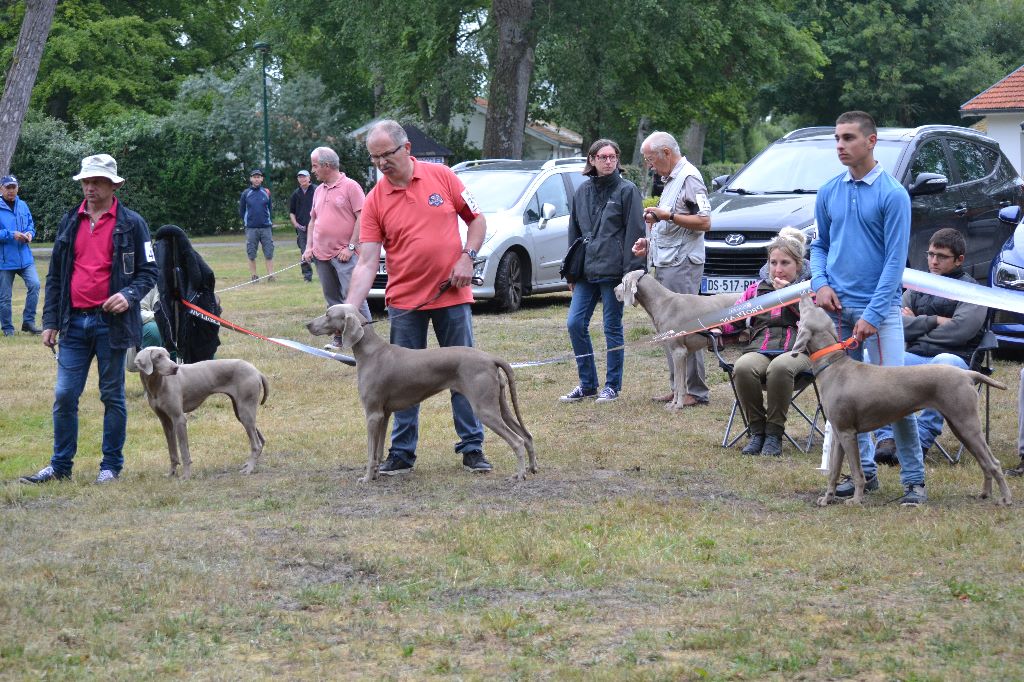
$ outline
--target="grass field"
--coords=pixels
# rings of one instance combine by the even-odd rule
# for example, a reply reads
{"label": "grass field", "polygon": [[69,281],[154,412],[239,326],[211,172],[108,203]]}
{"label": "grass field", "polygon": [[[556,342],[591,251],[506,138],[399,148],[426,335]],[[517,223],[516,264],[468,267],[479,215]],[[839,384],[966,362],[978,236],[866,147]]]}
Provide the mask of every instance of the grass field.
{"label": "grass field", "polygon": [[[213,398],[189,418],[194,478],[187,482],[168,479],[165,439],[134,374],[128,377],[129,428],[124,475],[115,485],[95,487],[102,413],[93,372],[81,405],[81,431],[74,481],[30,488],[14,481],[49,461],[55,362],[36,337],[20,334],[0,347],[0,679],[480,679],[655,680],[705,679],[1024,680],[1024,485],[1010,481],[1018,505],[1004,510],[977,498],[982,477],[976,464],[928,464],[928,506],[907,510],[889,502],[901,494],[896,470],[881,471],[882,486],[862,508],[813,506],[824,485],[817,453],[802,455],[787,446],[782,459],[766,461],[719,447],[732,392],[711,362],[712,405],[670,414],[647,399],[667,387],[662,349],[639,343],[652,332],[645,314],[627,310],[627,353],[623,397],[614,404],[561,405],[556,398],[576,384],[575,366],[556,364],[516,371],[525,418],[535,437],[541,471],[521,485],[508,482],[515,463],[505,443],[488,432],[486,446],[495,474],[475,477],[460,468],[447,398],[438,396],[423,404],[418,468],[411,476],[358,485],[365,459],[365,429],[352,368],[274,346],[225,329],[218,358],[246,358],[269,376],[272,392],[258,419],[269,441],[257,474],[240,475],[248,444],[226,398]],[[321,293],[293,267],[273,282],[223,293],[224,317],[258,332],[316,344],[302,324],[323,310]],[[476,344],[513,362],[567,354],[567,295],[548,295],[510,316],[476,309]],[[992,448],[1005,465],[1016,463],[1017,365],[1000,362],[996,374],[1011,390],[993,393]],[[225,288],[248,279],[242,247],[198,246]],[[278,267],[294,259],[295,245],[279,238]],[[15,312],[20,314],[23,290],[15,288]]]}

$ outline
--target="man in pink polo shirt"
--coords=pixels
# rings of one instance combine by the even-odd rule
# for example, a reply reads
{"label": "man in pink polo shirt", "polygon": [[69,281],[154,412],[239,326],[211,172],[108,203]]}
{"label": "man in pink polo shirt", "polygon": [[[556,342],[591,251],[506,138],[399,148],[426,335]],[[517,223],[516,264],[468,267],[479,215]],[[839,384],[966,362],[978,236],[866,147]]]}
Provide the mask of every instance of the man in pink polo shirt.
{"label": "man in pink polo shirt", "polygon": [[[476,253],[484,241],[486,223],[473,198],[455,174],[445,165],[418,162],[411,154],[411,145],[403,127],[394,120],[382,120],[371,129],[366,144],[372,162],[383,176],[367,197],[362,211],[360,259],[352,276],[347,303],[362,305],[376,275],[382,244],[387,253],[388,281],[385,296],[391,322],[390,343],[409,348],[426,348],[428,325],[432,323],[439,346],[473,346],[471,303],[473,298],[470,286]],[[455,428],[460,440],[454,451],[462,456],[464,469],[485,474],[493,469],[482,453],[483,429],[465,397],[454,391],[451,398]],[[419,405],[395,413],[388,458],[380,468],[381,475],[393,475],[412,472],[416,457]],[[459,216],[468,224],[465,246],[459,231]],[[437,297],[441,283],[451,285]]]}
{"label": "man in pink polo shirt", "polygon": [[[352,273],[358,261],[358,248],[360,216],[364,202],[364,195],[360,185],[341,172],[338,154],[329,147],[319,147],[311,152],[311,167],[320,183],[315,189],[307,234],[307,246],[302,259],[315,265],[328,307],[345,302]],[[367,320],[372,319],[368,306],[364,300],[359,310]],[[328,350],[337,351],[341,348],[340,339],[336,340],[324,347]]]}

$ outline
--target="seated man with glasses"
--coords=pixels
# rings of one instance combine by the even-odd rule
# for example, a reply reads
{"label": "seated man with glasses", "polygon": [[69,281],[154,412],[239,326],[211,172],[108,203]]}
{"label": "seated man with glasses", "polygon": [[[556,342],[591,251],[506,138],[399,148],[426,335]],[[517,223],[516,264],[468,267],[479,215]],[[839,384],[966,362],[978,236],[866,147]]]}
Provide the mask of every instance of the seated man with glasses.
{"label": "seated man with glasses", "polygon": [[[944,364],[967,369],[971,355],[981,340],[988,310],[986,307],[908,290],[903,293],[903,320],[906,345],[903,365]],[[966,244],[963,235],[955,229],[943,228],[932,234],[927,253],[929,273],[975,284],[977,282],[961,268],[965,260]],[[943,425],[943,417],[938,411],[927,409],[917,415],[918,431],[922,451],[926,452],[940,435]],[[875,461],[880,464],[897,465],[894,440],[891,425],[875,431],[876,445]]]}

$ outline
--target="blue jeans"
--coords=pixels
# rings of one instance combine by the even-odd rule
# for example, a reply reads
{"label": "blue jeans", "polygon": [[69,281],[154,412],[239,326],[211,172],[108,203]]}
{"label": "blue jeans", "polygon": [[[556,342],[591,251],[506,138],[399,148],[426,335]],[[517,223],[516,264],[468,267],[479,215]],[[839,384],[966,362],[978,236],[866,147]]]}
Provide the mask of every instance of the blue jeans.
{"label": "blue jeans", "polygon": [[[920,411],[917,415],[918,435],[921,449],[926,450],[930,448],[941,433],[944,423],[943,414],[931,408]],[[909,366],[929,364],[937,364],[954,366],[963,369],[968,369],[967,363],[959,356],[948,353],[942,353],[933,357],[922,356],[905,351],[904,356],[904,365]],[[875,439],[876,443],[881,440],[894,437],[891,425],[886,425],[875,431]]]}
{"label": "blue jeans", "polygon": [[12,300],[13,284],[15,275],[21,275],[27,290],[22,322],[34,325],[40,287],[40,281],[34,263],[24,268],[16,270],[0,270],[0,327],[5,335],[13,334],[15,330],[12,321]]}
{"label": "blue jeans", "polygon": [[108,326],[100,313],[72,313],[66,332],[60,336],[57,377],[53,410],[54,448],[51,465],[58,475],[70,475],[78,441],[78,401],[84,389],[93,356],[97,360],[100,397],[105,407],[103,425],[101,470],[109,470],[118,475],[123,467],[123,448],[126,436],[127,415],[125,399],[125,349],[110,349],[108,341]]}
{"label": "blue jeans", "polygon": [[[467,303],[443,308],[410,312],[389,307],[388,312],[391,323],[390,342],[404,348],[422,349],[427,347],[427,336],[428,324],[432,322],[439,346],[474,346],[473,338],[471,306]],[[476,417],[468,400],[460,393],[451,390],[451,401],[454,425],[460,440],[455,446],[455,453],[460,454],[482,450],[484,436],[482,425]],[[389,456],[395,456],[411,464],[415,461],[418,438],[418,426],[419,404],[394,413]]]}
{"label": "blue jeans", "polygon": [[[597,282],[579,281],[574,286],[567,321],[568,331],[574,354],[581,357],[576,358],[581,388],[588,392],[595,391],[599,385],[589,328],[590,321],[600,299],[602,305],[605,342],[607,348],[615,348],[623,345],[623,303],[615,298],[614,289],[618,282]],[[624,357],[624,349],[608,351],[605,386],[612,388],[617,392],[621,391]]]}
{"label": "blue jeans", "polygon": [[[882,322],[877,334],[869,338],[856,349],[847,352],[856,360],[882,366],[902,366],[905,346],[901,311],[900,307],[894,305]],[[919,442],[917,421],[914,415],[910,414],[892,423],[900,468],[900,477],[902,485],[923,484],[925,479],[924,462]],[[877,466],[874,460],[874,447],[870,433],[858,433],[857,437],[863,472],[868,477],[876,475]],[[839,314],[829,313],[837,324],[842,338],[848,337],[863,313],[863,308],[844,307]]]}

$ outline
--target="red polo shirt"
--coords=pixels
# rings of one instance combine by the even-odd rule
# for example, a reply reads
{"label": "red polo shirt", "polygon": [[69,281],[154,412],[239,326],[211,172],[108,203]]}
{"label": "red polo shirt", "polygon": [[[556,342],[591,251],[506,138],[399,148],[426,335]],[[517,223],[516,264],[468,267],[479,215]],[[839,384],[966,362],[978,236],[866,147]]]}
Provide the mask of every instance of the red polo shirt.
{"label": "red polo shirt", "polygon": [[[386,252],[388,279],[385,295],[387,305],[402,309],[412,309],[437,294],[440,283],[448,279],[457,260],[461,257],[463,244],[458,221],[459,216],[468,224],[478,216],[467,200],[468,192],[458,176],[445,165],[420,162],[413,157],[414,166],[413,177],[407,187],[396,187],[384,176],[369,193],[363,208],[360,237],[360,242],[381,242]],[[449,289],[434,302],[423,306],[425,310],[473,302],[472,288],[467,286]]]}
{"label": "red polo shirt", "polygon": [[102,214],[94,225],[83,201],[78,211],[79,224],[74,245],[74,262],[70,288],[72,308],[89,308],[102,305],[110,296],[110,283],[113,260],[113,241],[112,237],[116,221],[117,201],[116,196],[110,208]]}

